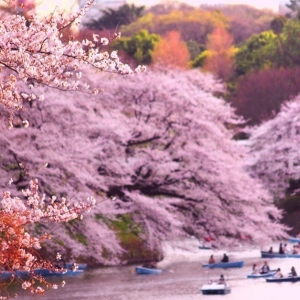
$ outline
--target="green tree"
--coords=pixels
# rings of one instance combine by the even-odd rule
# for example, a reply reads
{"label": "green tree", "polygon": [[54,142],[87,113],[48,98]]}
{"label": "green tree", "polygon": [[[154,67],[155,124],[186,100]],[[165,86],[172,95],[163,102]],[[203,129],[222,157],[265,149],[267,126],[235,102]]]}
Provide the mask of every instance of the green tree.
{"label": "green tree", "polygon": [[272,31],[266,31],[259,34],[256,34],[252,36],[239,48],[237,53],[235,56],[236,61],[235,66],[235,75],[238,76],[244,75],[252,71],[262,70],[263,69],[272,66],[274,62],[273,60],[277,42],[276,34]]}
{"label": "green tree", "polygon": [[101,11],[103,15],[99,18],[91,21],[85,24],[88,28],[97,30],[114,29],[121,25],[127,25],[135,21],[141,17],[145,6],[140,6],[138,7],[133,4],[131,5],[125,4],[117,9],[117,10],[110,8]]}
{"label": "green tree", "polygon": [[186,42],[187,47],[189,51],[191,60],[193,60],[201,54],[205,49],[205,45],[201,44],[198,43],[192,40],[190,40]]}
{"label": "green tree", "polygon": [[119,50],[123,51],[133,58],[138,62],[144,64],[150,64],[152,61],[152,54],[156,44],[160,41],[160,36],[156,34],[151,34],[146,30],[142,30],[130,38],[121,38],[115,42],[115,48]]}
{"label": "green tree", "polygon": [[278,67],[282,66],[285,67],[292,67],[300,65],[299,51],[300,45],[300,21],[297,19],[293,20],[288,20],[284,25],[281,32],[277,34],[277,47],[278,49],[275,57],[274,58]]}

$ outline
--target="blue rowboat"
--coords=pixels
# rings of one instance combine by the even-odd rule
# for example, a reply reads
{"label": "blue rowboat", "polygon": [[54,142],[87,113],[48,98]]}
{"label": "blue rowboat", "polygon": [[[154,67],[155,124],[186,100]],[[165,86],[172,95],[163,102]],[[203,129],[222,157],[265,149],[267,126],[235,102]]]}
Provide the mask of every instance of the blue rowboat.
{"label": "blue rowboat", "polygon": [[34,272],[35,275],[40,275],[44,277],[55,276],[71,276],[80,275],[84,273],[84,271],[82,270],[77,269],[77,270],[63,269],[65,270],[58,271],[50,270],[41,268],[39,269],[35,269]]}
{"label": "blue rowboat", "polygon": [[295,276],[297,277],[291,277],[275,278],[266,278],[266,282],[295,282],[300,281],[300,276]]}
{"label": "blue rowboat", "polygon": [[254,274],[247,274],[247,278],[255,279],[259,278],[263,278],[272,277],[275,275],[276,271],[277,270],[274,270],[270,271],[271,272],[260,274],[262,273]]}
{"label": "blue rowboat", "polygon": [[274,253],[270,253],[266,251],[261,251],[261,257],[264,258],[300,258],[300,254],[285,253],[285,254]]}
{"label": "blue rowboat", "polygon": [[[84,270],[75,270],[75,271],[68,269],[60,271],[54,271],[46,269],[40,268],[33,270],[33,274],[36,275],[40,275],[44,277],[55,276],[73,276],[83,274]],[[4,281],[14,279],[12,278],[17,279],[22,278],[20,279],[25,279],[30,277],[30,273],[26,271],[18,270],[17,270],[13,272],[11,271],[4,271],[0,272],[0,281]]]}
{"label": "blue rowboat", "polygon": [[137,267],[135,268],[136,274],[140,275],[155,274],[161,274],[162,272],[162,270],[161,269],[151,268]]}
{"label": "blue rowboat", "polygon": [[236,261],[234,262],[228,262],[224,263],[220,262],[211,264],[203,264],[201,265],[205,268],[240,268],[244,266],[244,261]]}
{"label": "blue rowboat", "polygon": [[203,295],[220,295],[227,294],[231,292],[231,287],[225,284],[212,283],[210,284],[206,284],[201,287],[201,291]]}
{"label": "blue rowboat", "polygon": [[17,270],[19,271],[13,271],[15,272],[9,271],[1,271],[0,274],[0,281],[10,280],[14,278],[16,279],[20,278],[24,279],[29,277],[29,273],[27,271],[23,271]]}
{"label": "blue rowboat", "polygon": [[287,240],[291,243],[300,243],[300,237],[291,237]]}

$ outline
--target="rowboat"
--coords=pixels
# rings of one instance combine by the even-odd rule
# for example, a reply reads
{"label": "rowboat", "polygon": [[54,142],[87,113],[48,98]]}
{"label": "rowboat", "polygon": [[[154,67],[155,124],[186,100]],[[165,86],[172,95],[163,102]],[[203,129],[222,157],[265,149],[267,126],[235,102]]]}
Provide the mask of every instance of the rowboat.
{"label": "rowboat", "polygon": [[202,264],[202,267],[207,268],[240,268],[244,266],[244,261],[236,261],[234,262],[224,262],[226,263],[221,262],[209,264]]}
{"label": "rowboat", "polygon": [[227,294],[231,292],[231,289],[229,285],[225,284],[221,284],[213,282],[213,283],[203,285],[201,288],[201,291],[203,295],[210,295],[223,294]]}
{"label": "rowboat", "polygon": [[266,278],[266,282],[295,282],[300,281],[300,276],[295,276],[297,277],[290,277],[274,278]]}
{"label": "rowboat", "polygon": [[277,270],[274,270],[270,271],[271,272],[260,274],[262,273],[252,274],[247,274],[247,278],[255,279],[260,278],[273,277],[275,275],[276,271]]}
{"label": "rowboat", "polygon": [[9,271],[1,271],[0,274],[0,281],[10,280],[14,278],[16,278],[16,279],[20,278],[24,279],[29,277],[29,273],[26,271],[17,271],[13,272]]}
{"label": "rowboat", "polygon": [[[35,269],[31,272],[35,275],[40,275],[44,277],[55,276],[73,276],[83,274],[84,270],[75,270],[65,269],[61,271],[47,270],[49,269],[37,268],[39,269]],[[0,272],[0,281],[10,280],[14,278],[14,279],[18,279],[20,278],[25,279],[30,277],[31,275],[29,272],[21,270],[17,270],[13,272],[11,271],[4,271]]]}
{"label": "rowboat", "polygon": [[283,254],[277,253],[270,253],[266,251],[261,251],[261,257],[264,258],[300,258],[300,253],[298,254],[287,253]]}
{"label": "rowboat", "polygon": [[291,243],[300,243],[300,237],[290,237],[288,241]]}
{"label": "rowboat", "polygon": [[44,277],[55,276],[72,276],[79,275],[83,274],[84,271],[79,269],[75,270],[68,269],[64,269],[60,271],[48,270],[49,269],[38,268],[40,269],[35,269],[34,272],[35,275],[40,275]]}
{"label": "rowboat", "polygon": [[140,275],[155,274],[161,274],[163,271],[161,269],[151,268],[137,267],[135,268],[136,274]]}

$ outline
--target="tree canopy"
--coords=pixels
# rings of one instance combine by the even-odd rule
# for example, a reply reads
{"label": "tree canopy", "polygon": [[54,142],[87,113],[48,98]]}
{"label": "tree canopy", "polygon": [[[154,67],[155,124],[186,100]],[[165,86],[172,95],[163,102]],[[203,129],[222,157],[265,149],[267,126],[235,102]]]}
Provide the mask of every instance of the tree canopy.
{"label": "tree canopy", "polygon": [[[277,199],[283,198],[288,189],[293,187],[293,181],[298,183],[300,176],[298,142],[300,134],[299,125],[300,97],[296,97],[295,99],[282,105],[280,113],[273,119],[263,123],[258,127],[251,130],[250,144],[248,162],[248,166],[251,173],[262,180],[266,188],[270,190]],[[293,192],[299,193],[299,186],[293,188]]]}
{"label": "tree canopy", "polygon": [[[41,19],[34,15],[27,19],[19,13],[14,0],[6,0],[4,4],[6,9],[1,11],[0,38],[0,104],[1,130],[4,134],[1,143],[1,169],[5,168],[5,161],[7,157],[4,153],[10,148],[6,139],[9,135],[7,127],[14,132],[13,127],[21,127],[26,131],[30,124],[28,120],[22,117],[19,113],[37,105],[35,101],[40,102],[44,101],[43,87],[60,91],[80,91],[86,95],[96,94],[100,91],[96,87],[90,88],[87,83],[81,83],[82,68],[89,66],[100,71],[112,73],[127,74],[132,73],[130,67],[120,62],[115,51],[111,54],[100,49],[109,43],[108,39],[93,35],[93,41],[85,40],[81,42],[70,40],[62,42],[62,31],[69,27],[74,23],[78,24],[80,18],[93,2],[89,1],[82,9],[68,18],[60,14],[53,13]],[[48,232],[38,233],[31,228],[38,224],[51,223],[61,223],[80,218],[81,214],[95,205],[95,199],[91,197],[81,198],[72,203],[71,197],[66,197],[66,194],[55,194],[53,190],[48,192],[42,191],[41,184],[25,166],[25,160],[21,159],[12,167],[21,170],[18,178],[2,178],[1,185],[3,193],[0,203],[0,225],[1,231],[0,244],[1,248],[0,263],[5,270],[12,272],[11,281],[19,276],[14,277],[16,269],[27,272],[29,278],[23,279],[22,287],[35,294],[43,294],[46,289],[56,286],[34,272],[35,268],[46,268],[54,271],[54,266],[47,258],[43,258],[40,254],[41,243],[51,238],[51,225]],[[10,189],[8,185],[22,180],[25,176],[26,180],[19,189]],[[0,298],[4,297],[6,283],[0,283]],[[39,168],[48,164],[44,161]],[[27,139],[21,138],[20,144]],[[56,255],[59,260],[61,255]],[[26,152],[26,146],[22,151]],[[50,157],[44,157],[46,161]],[[17,113],[18,117],[14,119]]]}
{"label": "tree canopy", "polygon": [[[95,96],[95,100],[88,102],[84,94],[61,94],[57,91],[46,90],[53,100],[49,105],[39,102],[27,112],[33,124],[30,128],[17,128],[2,135],[2,153],[6,158],[1,171],[1,178],[12,177],[16,183],[12,185],[18,188],[24,184],[18,169],[8,168],[20,161],[26,162],[28,169],[36,169],[45,158],[51,157],[48,168],[36,176],[43,185],[43,189],[56,195],[73,195],[76,190],[75,199],[91,195],[105,199],[115,196],[116,202],[105,201],[95,208],[95,214],[106,212],[109,216],[84,218],[80,227],[71,228],[71,232],[83,234],[88,241],[86,245],[80,243],[66,231],[55,232],[56,240],[63,240],[71,247],[72,255],[92,255],[93,259],[104,264],[116,264],[124,246],[106,218],[114,219],[118,215],[128,214],[131,220],[141,228],[137,234],[141,242],[152,249],[159,249],[161,240],[192,234],[199,237],[209,235],[213,237],[221,244],[229,243],[227,237],[247,236],[256,241],[284,235],[284,227],[278,223],[280,219],[280,211],[275,208],[272,198],[256,179],[251,178],[244,170],[244,149],[231,139],[234,133],[224,126],[238,121],[231,107],[222,100],[211,95],[218,85],[210,76],[201,74],[198,70],[188,72],[150,71],[144,76],[123,77],[89,74],[90,85],[100,80],[106,91]],[[64,254],[63,247],[54,243],[54,247]]]}
{"label": "tree canopy", "polygon": [[118,30],[118,27],[122,25],[127,25],[135,21],[143,15],[144,6],[135,6],[134,4],[128,5],[130,4],[126,4],[117,8],[119,9],[108,8],[104,10],[101,10],[101,16],[97,19],[93,19],[86,22],[85,24],[88,28],[98,30],[105,30],[109,29]]}

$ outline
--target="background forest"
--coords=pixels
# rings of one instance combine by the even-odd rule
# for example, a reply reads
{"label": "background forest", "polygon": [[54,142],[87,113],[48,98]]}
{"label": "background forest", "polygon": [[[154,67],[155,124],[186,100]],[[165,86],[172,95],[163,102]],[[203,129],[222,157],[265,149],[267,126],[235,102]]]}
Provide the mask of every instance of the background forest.
{"label": "background forest", "polygon": [[[75,219],[56,228],[43,224],[35,224],[29,229],[37,235],[50,230],[53,237],[51,241],[51,254],[46,243],[40,253],[50,257],[59,251],[65,259],[72,258],[95,265],[114,265],[162,258],[161,240],[193,235],[200,239],[208,235],[216,239],[220,246],[228,244],[228,238],[258,242],[299,233],[300,192],[300,160],[298,143],[300,139],[300,100],[298,96],[300,89],[300,24],[298,6],[289,5],[289,14],[281,15],[243,5],[203,6],[196,8],[183,4],[157,5],[149,8],[124,5],[117,9],[106,9],[93,18],[85,19],[77,31],[65,31],[62,40],[71,33],[73,40],[83,41],[95,34],[113,41],[100,49],[116,54],[133,68],[141,64],[148,66],[147,74],[123,76],[110,73],[98,73],[86,66],[83,71],[87,86],[100,85],[103,91],[91,96],[84,93],[66,92],[46,86],[37,87],[48,98],[44,101],[25,101],[23,110],[14,113],[13,130],[8,130],[5,122],[1,122],[0,153],[1,190],[7,190],[8,179],[12,178],[11,188],[17,193],[25,188],[31,175],[38,178],[43,192],[50,196],[66,197],[74,201],[92,195],[97,199],[96,207],[81,221]],[[24,7],[18,12],[30,22],[29,12],[33,7]],[[119,39],[112,39],[117,32],[122,32]],[[29,120],[30,127],[24,128],[24,120]],[[47,168],[39,168],[45,161],[49,162]],[[8,114],[1,108],[1,115],[4,119]]]}

